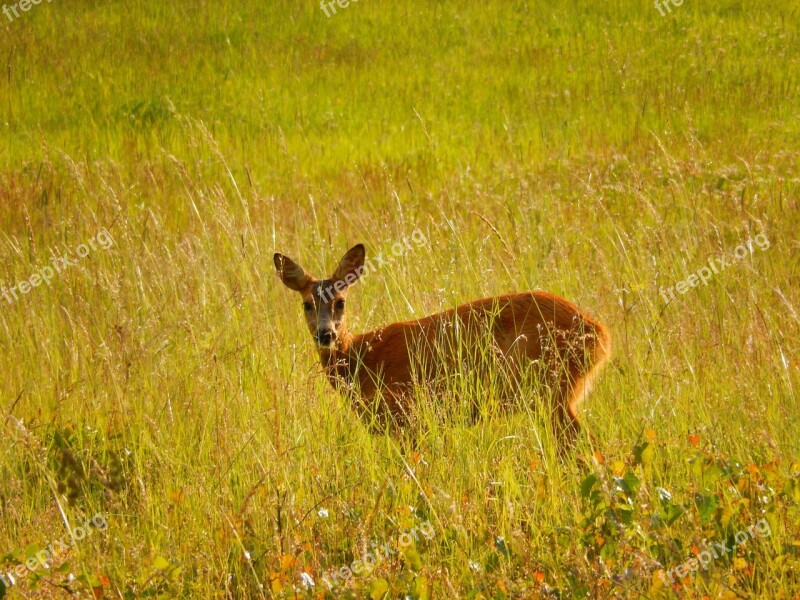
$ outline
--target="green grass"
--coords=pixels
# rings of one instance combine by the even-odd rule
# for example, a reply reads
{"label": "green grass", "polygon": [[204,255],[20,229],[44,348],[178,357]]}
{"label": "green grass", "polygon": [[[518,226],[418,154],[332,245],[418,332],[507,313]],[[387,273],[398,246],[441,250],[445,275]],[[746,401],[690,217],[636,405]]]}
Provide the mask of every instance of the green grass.
{"label": "green grass", "polygon": [[[36,5],[13,22],[0,15],[0,284],[8,288],[107,228],[115,241],[11,304],[0,295],[0,575],[99,512],[109,524],[6,592],[11,597],[103,597],[388,598],[797,598],[800,593],[800,260],[798,235],[800,178],[800,11],[796,3],[689,0],[663,18],[650,2],[389,2],[361,0],[327,19],[316,2],[55,2]],[[419,397],[425,422],[409,439],[371,435],[325,381],[296,298],[280,284],[271,262],[275,250],[294,257],[316,276],[328,275],[346,248],[363,241],[372,257],[420,229],[429,241],[367,277],[350,295],[350,326],[355,332],[436,312],[478,297],[538,288],[564,295],[609,326],[615,355],[580,414],[598,442],[583,440],[570,458],[557,460],[553,437],[533,410],[468,426],[437,420],[439,398]],[[321,576],[429,521],[435,534],[329,593]],[[658,575],[764,519],[772,531],[667,588]],[[659,293],[762,231],[771,243],[667,304]],[[311,592],[301,587],[303,571],[318,583]]]}

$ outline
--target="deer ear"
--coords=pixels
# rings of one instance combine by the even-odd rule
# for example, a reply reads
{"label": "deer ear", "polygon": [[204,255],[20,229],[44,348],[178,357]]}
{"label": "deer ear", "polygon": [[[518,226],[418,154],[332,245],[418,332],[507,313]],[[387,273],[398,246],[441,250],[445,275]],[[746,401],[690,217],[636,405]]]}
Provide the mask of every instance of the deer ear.
{"label": "deer ear", "polygon": [[304,290],[308,286],[312,279],[301,266],[282,254],[274,253],[274,259],[275,267],[283,283],[291,289],[299,292]]}
{"label": "deer ear", "polygon": [[339,281],[343,281],[349,286],[356,282],[362,274],[365,260],[365,249],[363,244],[358,244],[352,248],[344,255],[331,279],[335,282]]}

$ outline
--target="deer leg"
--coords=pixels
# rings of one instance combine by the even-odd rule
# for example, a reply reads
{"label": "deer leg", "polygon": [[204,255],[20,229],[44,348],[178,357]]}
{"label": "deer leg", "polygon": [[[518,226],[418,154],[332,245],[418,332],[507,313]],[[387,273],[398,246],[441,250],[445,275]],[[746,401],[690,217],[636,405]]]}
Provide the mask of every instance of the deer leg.
{"label": "deer leg", "polygon": [[553,420],[554,432],[560,451],[573,448],[581,428],[577,416],[577,402],[574,401],[573,394],[573,385],[567,380],[561,383],[556,389],[552,416]]}

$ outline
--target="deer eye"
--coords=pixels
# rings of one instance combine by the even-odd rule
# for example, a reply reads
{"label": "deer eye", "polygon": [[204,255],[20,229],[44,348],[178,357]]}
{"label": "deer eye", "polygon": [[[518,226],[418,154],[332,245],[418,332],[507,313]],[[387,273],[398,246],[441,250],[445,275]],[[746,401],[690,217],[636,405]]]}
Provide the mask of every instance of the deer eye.
{"label": "deer eye", "polygon": [[309,312],[314,309],[313,308],[313,303],[310,301],[304,301],[303,304],[303,308],[305,312]]}
{"label": "deer eye", "polygon": [[334,309],[338,311],[344,310],[345,302],[343,299],[338,299],[334,304]]}

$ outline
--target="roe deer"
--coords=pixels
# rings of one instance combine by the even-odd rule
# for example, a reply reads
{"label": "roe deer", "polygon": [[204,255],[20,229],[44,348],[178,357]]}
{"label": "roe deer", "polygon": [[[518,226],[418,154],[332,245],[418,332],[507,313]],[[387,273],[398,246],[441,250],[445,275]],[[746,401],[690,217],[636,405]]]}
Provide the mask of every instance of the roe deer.
{"label": "roe deer", "polygon": [[274,255],[275,266],[283,283],[301,295],[307,325],[316,343],[322,364],[333,387],[347,395],[360,417],[369,409],[382,425],[391,420],[396,427],[405,424],[413,409],[412,393],[415,383],[432,383],[450,368],[480,369],[481,353],[473,350],[483,340],[487,340],[492,354],[499,358],[509,379],[518,383],[526,371],[537,367],[551,393],[554,429],[559,441],[571,445],[579,430],[577,411],[580,401],[588,394],[593,380],[610,355],[610,335],[605,327],[565,299],[547,292],[531,291],[478,300],[418,320],[394,323],[360,335],[349,333],[345,323],[345,303],[348,289],[364,272],[365,250],[361,243],[346,252],[330,279],[317,280],[291,259],[278,253]]}

